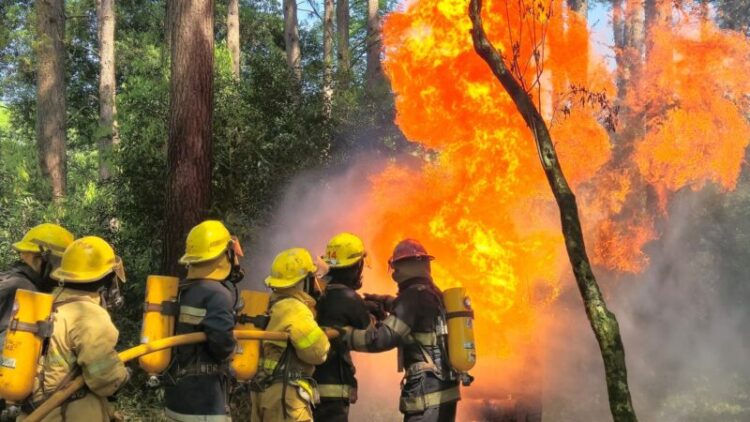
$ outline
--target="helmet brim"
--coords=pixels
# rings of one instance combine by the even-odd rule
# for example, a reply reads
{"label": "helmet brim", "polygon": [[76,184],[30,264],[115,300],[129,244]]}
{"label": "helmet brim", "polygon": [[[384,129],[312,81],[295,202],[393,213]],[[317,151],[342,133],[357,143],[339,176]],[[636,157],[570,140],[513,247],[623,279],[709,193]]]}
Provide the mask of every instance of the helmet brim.
{"label": "helmet brim", "polygon": [[97,281],[109,274],[115,272],[113,268],[102,271],[92,272],[72,272],[63,270],[60,268],[54,270],[50,276],[53,279],[65,283],[88,283]]}
{"label": "helmet brim", "polygon": [[295,285],[307,277],[307,273],[295,279],[290,279],[271,277],[272,276],[266,277],[265,282],[266,286],[273,288],[286,288],[291,287]]}
{"label": "helmet brim", "polygon": [[179,263],[185,265],[195,264],[210,261],[215,259],[221,256],[227,249],[229,245],[227,245],[219,249],[218,247],[215,251],[201,255],[195,255],[185,254],[179,259]]}
{"label": "helmet brim", "polygon": [[344,268],[349,267],[355,265],[359,262],[364,259],[364,255],[358,257],[346,259],[339,261],[333,261],[325,257],[321,256],[321,260],[330,268]]}
{"label": "helmet brim", "polygon": [[388,264],[392,265],[399,262],[410,259],[414,259],[419,260],[425,259],[429,261],[431,261],[435,259],[435,257],[431,255],[427,254],[418,254],[420,255],[416,255],[403,257],[396,259],[390,259]]}

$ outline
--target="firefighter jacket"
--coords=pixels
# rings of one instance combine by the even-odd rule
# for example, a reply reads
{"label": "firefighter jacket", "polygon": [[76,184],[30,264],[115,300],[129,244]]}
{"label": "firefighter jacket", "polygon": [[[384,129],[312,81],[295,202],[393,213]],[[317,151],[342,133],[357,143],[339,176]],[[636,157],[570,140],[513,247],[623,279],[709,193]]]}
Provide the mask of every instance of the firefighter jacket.
{"label": "firefighter jacket", "polygon": [[[320,326],[335,327],[349,326],[359,329],[366,329],[370,323],[370,315],[363,299],[353,288],[333,282],[327,285],[324,295],[317,303],[317,319]],[[355,368],[352,362],[351,354],[344,342],[333,340],[326,362],[317,367],[314,374],[314,378],[317,383],[320,396],[322,401],[335,400],[344,400],[348,402],[356,399],[357,381],[355,377]]]}
{"label": "firefighter jacket", "polygon": [[[124,365],[120,360],[115,349],[119,334],[107,311],[100,306],[99,292],[87,292],[65,287],[56,289],[52,292],[56,297],[53,307],[53,333],[39,367],[39,375],[31,397],[23,407],[25,412],[38,405],[59,388],[63,388],[69,382],[78,375],[82,375],[85,382],[85,388],[77,392],[61,406],[57,408],[44,418],[43,422],[72,421],[83,421],[90,422],[109,421],[112,413],[107,397],[113,395],[128,379],[129,375]],[[23,414],[18,420],[23,420]]]}
{"label": "firefighter jacket", "polygon": [[42,277],[30,267],[24,263],[19,263],[8,271],[0,273],[0,348],[4,342],[5,333],[10,322],[10,318],[14,302],[15,294],[17,289],[23,289],[33,291],[38,291],[37,286],[42,284]]}
{"label": "firefighter jacket", "polygon": [[299,420],[312,420],[311,406],[317,401],[317,392],[312,377],[315,367],[325,361],[330,345],[328,338],[315,319],[315,300],[303,291],[292,288],[276,290],[272,295],[267,331],[285,332],[289,334],[289,341],[263,341],[262,346],[262,354],[255,382],[257,392],[253,401],[253,421],[276,421],[279,415],[283,416],[283,405]]}
{"label": "firefighter jacket", "polygon": [[430,278],[417,277],[399,283],[399,291],[389,315],[383,322],[364,330],[354,330],[349,341],[353,350],[368,352],[377,352],[389,350],[395,347],[399,349],[399,370],[405,370],[405,377],[402,386],[400,409],[405,414],[422,413],[429,408],[451,405],[461,398],[458,383],[452,376],[445,347],[440,345],[439,337],[436,330],[438,318],[445,312],[441,293]]}
{"label": "firefighter jacket", "polygon": [[185,421],[195,420],[195,416],[204,416],[200,420],[220,421],[227,420],[228,410],[229,360],[236,346],[233,330],[235,325],[235,307],[237,303],[237,293],[235,287],[227,281],[219,281],[199,279],[188,279],[181,283],[179,293],[179,314],[174,335],[205,332],[208,340],[204,343],[174,347],[172,362],[167,372],[169,376],[165,385],[165,401],[167,417],[172,420]]}
{"label": "firefighter jacket", "polygon": [[[312,375],[315,370],[315,365],[319,365],[325,361],[330,345],[325,333],[315,320],[315,300],[303,290],[291,289],[280,289],[274,292],[271,298],[271,306],[268,312],[270,318],[266,330],[271,331],[281,331],[289,333],[289,341],[263,341],[259,372],[261,378],[268,378],[275,377],[276,369],[283,357],[287,357],[288,361],[287,367],[293,378],[303,379],[305,388],[312,390]],[[284,355],[288,345],[293,349],[288,351]],[[274,378],[271,382],[282,381]],[[314,393],[310,391],[312,397]]]}

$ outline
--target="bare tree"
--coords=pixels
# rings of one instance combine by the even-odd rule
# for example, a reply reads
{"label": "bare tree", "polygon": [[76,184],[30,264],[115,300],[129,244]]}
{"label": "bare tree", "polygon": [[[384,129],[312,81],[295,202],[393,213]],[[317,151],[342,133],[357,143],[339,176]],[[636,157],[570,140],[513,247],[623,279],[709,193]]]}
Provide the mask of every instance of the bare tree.
{"label": "bare tree", "polygon": [[35,47],[37,66],[37,112],[36,131],[39,162],[43,175],[50,182],[53,200],[58,201],[65,197],[66,189],[66,112],[65,89],[65,51],[63,42],[65,30],[64,0],[36,0],[37,19],[36,24],[38,38]]}
{"label": "bare tree", "polygon": [[232,62],[232,71],[233,75],[236,80],[240,80],[240,64],[241,60],[240,41],[239,18],[239,0],[229,0],[227,19],[227,42]]}
{"label": "bare tree", "polygon": [[351,58],[349,36],[349,4],[348,0],[336,0],[336,18],[337,40],[338,72],[341,85],[345,88],[348,87],[350,77],[351,65]]}
{"label": "bare tree", "polygon": [[116,23],[115,0],[96,0],[97,11],[100,71],[99,88],[99,119],[98,123],[99,131],[99,176],[101,180],[108,180],[111,175],[111,157],[113,146],[119,142],[116,123],[116,109],[115,98],[116,76],[115,53],[115,31]]}
{"label": "bare tree", "polygon": [[333,85],[333,33],[334,29],[333,24],[334,4],[334,0],[324,0],[323,33],[323,48],[324,70],[323,80],[324,112],[327,117],[331,117],[332,109]]}
{"label": "bare tree", "polygon": [[296,0],[284,0],[283,6],[284,18],[284,29],[285,45],[287,61],[288,66],[299,82],[302,77],[300,43],[297,13],[297,5]]}
{"label": "bare tree", "polygon": [[170,105],[168,151],[168,169],[163,262],[163,269],[166,274],[179,274],[182,270],[177,261],[183,249],[187,231],[207,216],[211,201],[212,155],[213,70],[214,25],[213,0],[171,0],[169,9],[171,13],[172,31]]}
{"label": "bare tree", "polygon": [[383,80],[383,73],[381,61],[381,51],[382,45],[379,12],[379,0],[368,0],[367,39],[367,44],[366,49],[367,55],[365,79],[367,90],[372,94],[376,93]]}
{"label": "bare tree", "polygon": [[487,38],[481,16],[481,0],[470,0],[469,15],[473,25],[471,33],[476,52],[487,64],[513,101],[533,135],[544,172],[560,210],[561,224],[567,252],[588,319],[599,345],[604,364],[611,412],[616,422],[629,422],[637,420],[630,396],[624,350],[616,317],[607,307],[591,267],[586,251],[575,197],[564,175],[546,123],[533,101],[523,78],[512,73],[505,60]]}

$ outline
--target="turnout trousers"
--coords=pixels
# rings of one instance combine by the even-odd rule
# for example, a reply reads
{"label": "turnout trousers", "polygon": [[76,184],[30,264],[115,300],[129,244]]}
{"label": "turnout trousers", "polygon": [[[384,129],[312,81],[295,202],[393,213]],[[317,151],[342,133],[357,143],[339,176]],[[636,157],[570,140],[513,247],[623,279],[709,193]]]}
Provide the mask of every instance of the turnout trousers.
{"label": "turnout trousers", "polygon": [[291,421],[298,422],[313,421],[312,407],[309,401],[300,394],[300,387],[293,385],[287,385],[285,397],[287,417],[285,420],[282,399],[282,383],[278,382],[271,385],[263,391],[251,393],[251,422],[278,422]]}
{"label": "turnout trousers", "polygon": [[452,402],[450,403],[446,403],[436,407],[427,408],[424,412],[420,413],[404,414],[404,422],[453,422],[456,420],[457,402]]}

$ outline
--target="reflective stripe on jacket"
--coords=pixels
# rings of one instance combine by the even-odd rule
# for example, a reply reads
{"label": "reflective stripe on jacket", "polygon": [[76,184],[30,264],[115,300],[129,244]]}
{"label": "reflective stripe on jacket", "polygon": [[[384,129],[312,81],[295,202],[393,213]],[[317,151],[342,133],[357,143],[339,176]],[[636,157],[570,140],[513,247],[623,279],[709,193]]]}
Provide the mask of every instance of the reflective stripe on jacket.
{"label": "reflective stripe on jacket", "polygon": [[175,335],[199,332],[205,332],[208,340],[204,343],[176,347],[173,352],[172,363],[168,372],[170,382],[165,383],[165,403],[171,418],[177,420],[180,415],[210,417],[227,415],[228,373],[229,369],[228,361],[237,345],[233,333],[235,323],[234,306],[237,299],[234,287],[226,281],[191,279],[182,282],[180,289],[180,309]]}
{"label": "reflective stripe on jacket", "polygon": [[[365,329],[369,326],[371,321],[370,314],[361,296],[349,286],[332,281],[327,286],[324,294],[317,304],[317,319],[320,325],[329,327],[340,326],[350,326],[356,329]],[[357,386],[355,371],[350,352],[344,343],[333,339],[331,349],[328,354],[327,360],[315,369],[314,378],[318,384],[318,388],[321,400],[344,400],[348,403],[350,399],[355,400],[356,394],[352,394]]]}
{"label": "reflective stripe on jacket", "polygon": [[[294,289],[279,289],[272,295],[269,313],[270,318],[266,331],[289,332],[290,341],[295,353],[294,366],[293,370],[298,370],[308,376],[312,376],[315,366],[324,362],[330,347],[330,343],[324,332],[315,320],[314,309],[315,303],[314,299],[302,291]],[[263,341],[263,358],[278,361],[287,345],[287,342],[275,341]]]}

